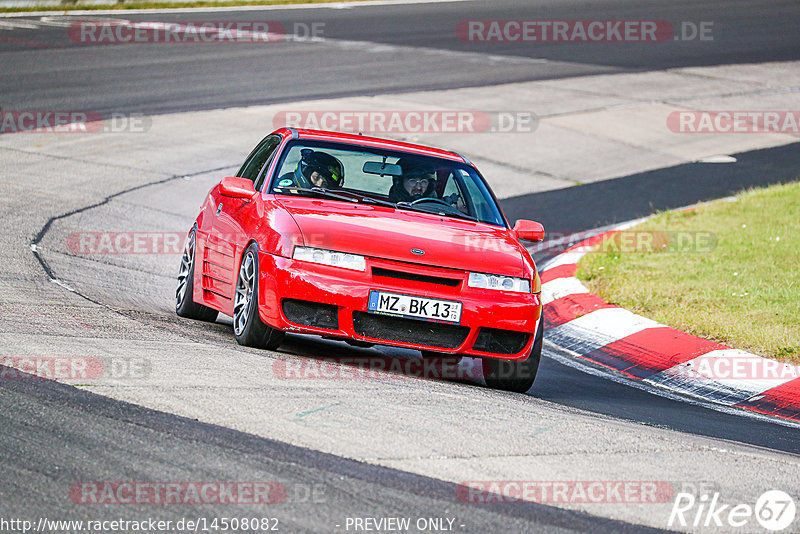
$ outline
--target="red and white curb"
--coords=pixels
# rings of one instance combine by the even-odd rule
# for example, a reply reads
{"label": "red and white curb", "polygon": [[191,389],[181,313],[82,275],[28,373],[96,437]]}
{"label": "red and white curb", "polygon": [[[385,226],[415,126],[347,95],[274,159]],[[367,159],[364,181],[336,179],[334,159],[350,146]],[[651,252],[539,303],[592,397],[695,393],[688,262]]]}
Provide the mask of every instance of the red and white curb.
{"label": "red and white curb", "polygon": [[631,379],[699,398],[732,408],[740,408],[793,421],[800,421],[800,366],[794,366],[775,361],[688,334],[640,316],[618,306],[610,304],[591,292],[575,277],[578,261],[609,235],[623,230],[638,222],[633,221],[593,236],[574,245],[545,265],[541,274],[546,340],[574,355],[617,372]]}

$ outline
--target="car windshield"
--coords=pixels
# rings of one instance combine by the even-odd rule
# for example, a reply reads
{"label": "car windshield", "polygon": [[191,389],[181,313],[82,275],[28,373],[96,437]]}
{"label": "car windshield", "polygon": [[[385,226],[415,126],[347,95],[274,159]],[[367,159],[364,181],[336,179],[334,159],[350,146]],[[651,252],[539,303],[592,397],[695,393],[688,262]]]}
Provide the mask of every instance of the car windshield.
{"label": "car windshield", "polygon": [[271,185],[269,192],[286,195],[318,196],[338,201],[371,203],[400,209],[424,212],[450,217],[477,221],[499,226],[506,224],[496,203],[484,181],[473,167],[465,163],[401,152],[336,143],[295,141],[285,150]]}

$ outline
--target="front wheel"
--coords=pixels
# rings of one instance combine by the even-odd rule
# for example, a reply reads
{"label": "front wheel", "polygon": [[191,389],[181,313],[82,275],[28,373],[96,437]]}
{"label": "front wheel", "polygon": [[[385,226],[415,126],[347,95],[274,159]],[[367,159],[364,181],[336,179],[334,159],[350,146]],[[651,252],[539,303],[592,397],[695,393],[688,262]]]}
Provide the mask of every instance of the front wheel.
{"label": "front wheel", "polygon": [[251,244],[244,252],[236,284],[234,303],[233,324],[236,341],[241,345],[272,350],[276,349],[283,339],[284,333],[263,323],[258,312],[258,279],[259,275],[258,260],[258,250],[255,244]]}
{"label": "front wheel", "polygon": [[514,361],[484,358],[483,363],[484,379],[489,387],[512,392],[523,393],[529,390],[535,381],[541,356],[543,340],[543,314],[541,315],[535,340],[530,354],[527,359]]}
{"label": "front wheel", "polygon": [[193,227],[188,236],[186,242],[177,279],[176,298],[176,314],[182,317],[211,322],[215,321],[218,315],[217,310],[204,306],[193,301],[193,290],[195,266],[196,262],[196,227]]}

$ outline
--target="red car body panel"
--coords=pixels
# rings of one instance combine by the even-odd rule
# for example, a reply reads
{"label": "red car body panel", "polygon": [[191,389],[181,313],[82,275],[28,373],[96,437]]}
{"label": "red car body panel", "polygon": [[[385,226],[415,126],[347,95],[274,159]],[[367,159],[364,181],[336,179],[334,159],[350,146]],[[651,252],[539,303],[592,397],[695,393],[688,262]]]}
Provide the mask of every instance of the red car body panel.
{"label": "red car body panel", "polygon": [[[540,283],[534,262],[512,229],[478,222],[367,204],[257,192],[251,199],[221,195],[219,183],[209,191],[196,222],[198,268],[194,272],[194,301],[232,316],[234,289],[243,252],[254,241],[259,249],[259,279],[258,310],[263,323],[283,331],[323,335],[449,353],[507,359],[525,359],[530,352],[541,321]],[[461,326],[466,334],[457,346],[395,339],[359,334],[353,315],[365,311],[371,289],[462,302]],[[465,162],[459,154],[410,144],[340,133],[282,129],[274,132],[282,136],[279,153],[292,138],[335,141],[354,145],[397,150]],[[290,322],[282,307],[285,298],[336,306],[338,328],[322,328]],[[366,256],[366,270],[361,272],[291,259],[294,246],[310,246]],[[521,349],[511,355],[483,351],[474,347],[481,328],[507,330],[528,335]],[[467,281],[470,271],[531,279],[532,293],[515,293],[469,287]],[[267,172],[272,177],[279,157],[274,157]],[[428,322],[408,319],[421,327],[432,325]],[[411,253],[412,248],[425,250],[422,256]]]}
{"label": "red car body panel", "polygon": [[[483,223],[451,218],[444,218],[434,214],[397,210],[387,207],[364,204],[350,204],[338,203],[335,210],[330,210],[331,201],[302,197],[282,197],[279,201],[293,217],[302,233],[305,246],[350,252],[367,256],[416,263],[424,260],[425,264],[462,270],[465,265],[465,254],[478,255],[482,272],[505,274],[518,277],[523,276],[522,259],[519,243],[511,238],[507,229]],[[424,258],[411,254],[411,247],[425,250]]]}

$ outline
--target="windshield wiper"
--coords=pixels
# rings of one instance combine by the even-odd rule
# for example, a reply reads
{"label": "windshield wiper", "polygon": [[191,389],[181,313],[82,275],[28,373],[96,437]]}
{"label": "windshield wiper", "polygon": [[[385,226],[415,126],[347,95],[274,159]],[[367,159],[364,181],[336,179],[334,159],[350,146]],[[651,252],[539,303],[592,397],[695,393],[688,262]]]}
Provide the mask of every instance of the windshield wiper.
{"label": "windshield wiper", "polygon": [[[293,192],[300,194],[306,194],[310,193],[320,197],[341,200],[358,203],[366,203],[395,208],[395,203],[378,199],[350,191],[336,191],[321,187],[303,188],[293,188],[285,188]],[[281,191],[283,188],[274,188]]]}
{"label": "windshield wiper", "polygon": [[351,202],[358,202],[358,200],[348,196],[342,195],[327,189],[320,187],[307,188],[297,187],[276,187],[275,190],[282,192],[285,190],[295,194],[306,196],[314,196],[322,198],[326,198],[340,200]]}
{"label": "windshield wiper", "polygon": [[360,202],[378,205],[388,207],[396,207],[395,203],[378,199],[365,195],[349,191],[347,193],[351,195]]}
{"label": "windshield wiper", "polygon": [[330,198],[334,198],[354,202],[366,203],[390,207],[395,207],[395,203],[378,199],[351,191],[335,191],[320,187],[314,187],[309,190],[315,192]]}
{"label": "windshield wiper", "polygon": [[459,218],[475,222],[480,222],[476,217],[469,215],[459,211],[455,211],[451,213],[446,213],[445,215],[450,217]]}
{"label": "windshield wiper", "polygon": [[313,187],[309,190],[318,194],[323,195],[328,198],[338,199],[350,202],[358,202],[358,199],[354,198],[351,196],[347,196],[338,192],[333,191],[322,187]]}
{"label": "windshield wiper", "polygon": [[476,222],[480,222],[478,219],[470,215],[465,214],[453,208],[454,211],[450,211],[438,210],[434,207],[427,209],[419,206],[413,205],[409,202],[401,201],[396,204],[397,208],[435,215],[459,218]]}
{"label": "windshield wiper", "polygon": [[321,187],[303,188],[292,187],[290,188],[274,188],[278,190],[286,189],[297,194],[319,197],[358,203],[365,203],[395,208],[404,209],[417,212],[459,218],[476,222],[479,222],[477,218],[463,213],[452,207],[453,211],[434,211],[413,205],[411,203],[402,201],[397,203],[382,200],[350,191],[335,191]]}

